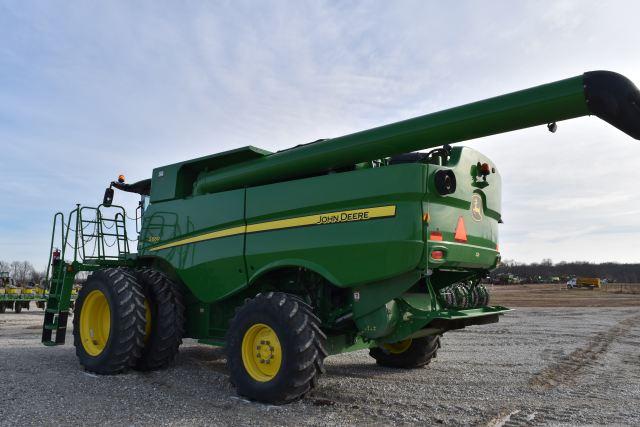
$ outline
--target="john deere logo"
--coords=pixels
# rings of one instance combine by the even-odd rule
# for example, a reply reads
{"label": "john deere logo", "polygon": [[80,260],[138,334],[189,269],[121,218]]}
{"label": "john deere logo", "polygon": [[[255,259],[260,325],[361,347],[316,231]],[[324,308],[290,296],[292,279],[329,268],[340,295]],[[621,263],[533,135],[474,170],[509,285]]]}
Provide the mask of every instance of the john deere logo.
{"label": "john deere logo", "polygon": [[479,194],[473,194],[471,201],[471,211],[473,220],[477,221],[481,221],[483,219],[483,215],[482,200]]}

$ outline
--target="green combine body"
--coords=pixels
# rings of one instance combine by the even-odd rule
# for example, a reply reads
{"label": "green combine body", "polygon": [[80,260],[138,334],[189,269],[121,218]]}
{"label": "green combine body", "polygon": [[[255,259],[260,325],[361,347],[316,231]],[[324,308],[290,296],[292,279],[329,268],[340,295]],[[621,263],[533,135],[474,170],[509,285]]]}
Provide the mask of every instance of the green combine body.
{"label": "green combine body", "polygon": [[[557,121],[593,114],[640,140],[640,92],[629,80],[613,72],[592,73],[338,138],[318,141],[275,153],[248,147],[156,168],[151,178],[131,185],[114,181],[112,187],[142,195],[137,253],[129,253],[124,209],[112,205],[113,189],[107,189],[104,206],[75,209],[66,221],[61,213],[54,220],[54,240],[75,250],[52,255],[51,289],[42,338],[46,345],[64,344],[71,288],[77,271],[94,271],[79,295],[74,325],[76,352],[85,368],[101,373],[117,373],[129,368],[152,369],[167,366],[173,359],[183,336],[226,347],[231,378],[241,396],[279,404],[297,399],[315,385],[327,355],[368,347],[379,364],[409,368],[426,365],[435,355],[443,332],[472,325],[496,322],[508,308],[489,305],[487,291],[479,282],[499,263],[498,226],[501,221],[501,177],[495,164],[476,150],[448,144],[543,124],[554,132]],[[108,256],[105,241],[117,242],[117,250]],[[94,253],[88,255],[85,242],[94,241]],[[412,152],[432,148],[428,154]],[[105,213],[116,210],[112,219]]]}

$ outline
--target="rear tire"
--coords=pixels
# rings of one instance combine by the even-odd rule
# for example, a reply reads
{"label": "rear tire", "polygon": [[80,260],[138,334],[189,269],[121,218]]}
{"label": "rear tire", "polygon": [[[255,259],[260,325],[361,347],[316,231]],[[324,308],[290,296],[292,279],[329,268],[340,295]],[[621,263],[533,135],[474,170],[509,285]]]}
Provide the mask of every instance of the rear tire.
{"label": "rear tire", "polygon": [[5,307],[5,303],[4,302],[0,302],[0,314],[5,313],[6,309]]}
{"label": "rear tire", "polygon": [[117,374],[134,366],[140,358],[144,347],[145,325],[145,299],[141,286],[130,270],[122,268],[110,268],[95,271],[87,280],[78,295],[73,323],[74,329],[74,344],[79,362],[86,370],[100,374]]}
{"label": "rear tire", "polygon": [[231,381],[235,386],[238,394],[254,400],[275,404],[283,404],[299,399],[316,385],[318,377],[324,372],[323,360],[327,355],[324,345],[326,337],[320,328],[320,321],[313,313],[311,307],[295,296],[278,292],[270,292],[266,294],[259,294],[239,308],[231,321],[227,335],[227,363]]}
{"label": "rear tire", "polygon": [[409,369],[422,367],[430,363],[432,359],[437,358],[437,351],[440,346],[440,335],[411,339],[370,349],[370,356],[374,358],[379,365],[387,367],[402,368]]}
{"label": "rear tire", "polygon": [[15,302],[14,305],[14,310],[16,314],[17,314],[21,313],[22,309],[22,306],[20,302]]}
{"label": "rear tire", "polygon": [[149,268],[142,268],[136,272],[138,280],[142,284],[149,309],[149,319],[151,323],[146,329],[145,345],[141,357],[136,365],[136,369],[145,371],[164,368],[170,365],[175,359],[184,334],[185,314],[182,294],[175,283],[163,273],[157,270]]}

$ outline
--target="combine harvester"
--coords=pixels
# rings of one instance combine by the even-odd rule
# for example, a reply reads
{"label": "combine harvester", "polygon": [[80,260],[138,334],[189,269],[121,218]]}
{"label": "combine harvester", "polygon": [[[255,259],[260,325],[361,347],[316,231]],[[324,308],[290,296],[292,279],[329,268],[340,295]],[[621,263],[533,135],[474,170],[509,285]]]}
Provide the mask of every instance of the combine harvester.
{"label": "combine harvester", "polygon": [[[240,395],[263,402],[284,403],[300,398],[318,383],[326,356],[366,348],[380,365],[404,368],[422,367],[435,357],[443,333],[468,326],[497,322],[508,308],[488,305],[488,294],[478,281],[499,263],[498,225],[501,221],[501,178],[495,163],[475,150],[448,144],[545,124],[553,132],[558,121],[594,114],[635,138],[640,140],[640,94],[632,82],[617,73],[599,71],[333,139],[322,140],[274,153],[251,146],[156,168],[149,179],[127,185],[122,177],[107,189],[103,204],[96,208],[78,207],[66,218],[59,212],[54,219],[54,241],[74,251],[51,256],[51,285],[42,334],[44,345],[64,344],[72,286],[77,272],[92,271],[78,298],[73,322],[75,351],[83,368],[101,374],[116,374],[130,368],[148,370],[166,367],[174,360],[183,336],[226,348],[230,378]],[[114,188],[141,195],[137,253],[130,253],[124,208],[112,205]]]}

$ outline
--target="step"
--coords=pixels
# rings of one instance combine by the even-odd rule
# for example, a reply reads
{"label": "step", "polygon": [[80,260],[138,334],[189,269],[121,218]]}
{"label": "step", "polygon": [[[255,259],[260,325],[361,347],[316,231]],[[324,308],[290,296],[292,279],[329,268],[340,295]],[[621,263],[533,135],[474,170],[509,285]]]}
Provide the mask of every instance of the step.
{"label": "step", "polygon": [[56,346],[63,345],[66,343],[62,342],[58,342],[50,340],[44,340],[46,341],[42,341],[42,344],[46,346]]}
{"label": "step", "polygon": [[56,324],[48,324],[44,325],[44,329],[50,330],[65,329],[66,329],[66,327],[62,327],[58,328],[57,322]]}

